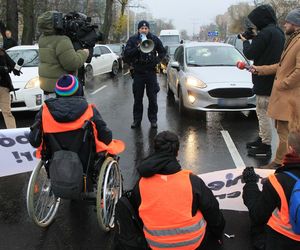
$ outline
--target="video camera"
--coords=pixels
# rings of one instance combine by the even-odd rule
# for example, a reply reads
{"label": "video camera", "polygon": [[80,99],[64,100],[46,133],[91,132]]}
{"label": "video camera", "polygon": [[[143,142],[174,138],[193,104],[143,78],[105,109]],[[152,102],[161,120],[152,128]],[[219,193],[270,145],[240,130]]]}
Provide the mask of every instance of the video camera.
{"label": "video camera", "polygon": [[86,15],[81,13],[75,12],[70,12],[66,14],[60,12],[56,12],[58,13],[54,13],[53,18],[54,28],[59,34],[68,36],[71,40],[73,44],[75,50],[84,49],[84,48],[89,49],[90,52],[86,62],[90,64],[93,54],[93,49],[97,41],[102,41],[103,39],[101,33],[95,30],[99,27],[96,25],[91,25],[91,18],[86,16]]}
{"label": "video camera", "polygon": [[[253,29],[255,28],[252,27],[250,27],[246,29],[247,30],[243,32],[242,35],[246,40],[248,40],[253,39],[256,35]],[[238,39],[242,39],[241,38],[240,34],[237,35]]]}

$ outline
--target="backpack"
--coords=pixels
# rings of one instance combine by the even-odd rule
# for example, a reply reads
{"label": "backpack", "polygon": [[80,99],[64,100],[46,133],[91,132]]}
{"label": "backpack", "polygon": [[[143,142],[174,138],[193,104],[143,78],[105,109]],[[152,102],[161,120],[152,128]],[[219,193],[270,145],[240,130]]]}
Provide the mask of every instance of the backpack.
{"label": "backpack", "polygon": [[80,199],[83,187],[83,166],[81,161],[78,155],[78,147],[81,147],[80,143],[75,143],[72,145],[73,149],[68,150],[62,149],[57,140],[53,134],[49,134],[49,138],[55,146],[59,150],[55,151],[50,161],[49,169],[49,173],[51,181],[51,187],[54,194],[58,197],[66,199]]}
{"label": "backpack", "polygon": [[123,250],[143,250],[150,249],[144,235],[143,231],[143,227],[139,217],[138,217],[131,204],[130,200],[131,192],[125,192],[121,198],[117,202],[115,210],[116,233],[115,238],[116,236],[117,247],[114,249]]}
{"label": "backpack", "polygon": [[300,234],[300,179],[293,174],[289,172],[285,171],[284,173],[285,173],[291,177],[296,180],[296,182],[293,188],[290,199],[289,206],[289,217],[293,232],[297,234]]}

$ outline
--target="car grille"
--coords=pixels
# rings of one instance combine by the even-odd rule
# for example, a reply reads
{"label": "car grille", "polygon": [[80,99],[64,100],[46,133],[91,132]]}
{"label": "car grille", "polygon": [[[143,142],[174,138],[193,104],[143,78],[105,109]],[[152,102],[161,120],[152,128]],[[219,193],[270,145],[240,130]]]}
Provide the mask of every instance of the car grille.
{"label": "car grille", "polygon": [[219,88],[219,89],[215,89],[208,91],[208,92],[211,97],[218,98],[238,98],[247,97],[251,97],[254,95],[251,88]]}
{"label": "car grille", "polygon": [[17,108],[22,107],[26,107],[26,106],[25,102],[13,102],[15,103],[11,103],[11,108]]}
{"label": "car grille", "polygon": [[229,108],[236,109],[247,109],[254,108],[257,107],[253,104],[248,104],[244,106],[245,105],[240,106],[236,105],[238,106],[226,106],[226,107],[218,105],[219,104],[213,104],[208,106],[207,106],[204,108],[211,109],[222,109],[227,108],[231,109]]}

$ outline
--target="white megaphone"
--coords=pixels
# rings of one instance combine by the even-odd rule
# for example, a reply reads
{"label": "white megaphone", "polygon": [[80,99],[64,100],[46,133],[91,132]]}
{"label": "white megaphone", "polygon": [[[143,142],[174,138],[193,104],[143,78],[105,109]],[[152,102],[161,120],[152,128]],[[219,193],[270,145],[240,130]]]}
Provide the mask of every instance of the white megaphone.
{"label": "white megaphone", "polygon": [[148,39],[147,40],[146,34],[141,33],[140,37],[142,41],[140,47],[141,51],[144,53],[150,53],[154,48],[154,42],[152,40]]}

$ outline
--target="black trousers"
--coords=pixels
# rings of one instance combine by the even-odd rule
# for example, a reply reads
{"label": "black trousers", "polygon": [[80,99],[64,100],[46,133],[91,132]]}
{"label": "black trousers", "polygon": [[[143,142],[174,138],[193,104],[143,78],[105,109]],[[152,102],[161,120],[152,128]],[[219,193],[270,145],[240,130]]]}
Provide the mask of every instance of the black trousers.
{"label": "black trousers", "polygon": [[157,80],[156,72],[154,71],[150,71],[142,73],[136,72],[135,72],[134,76],[133,87],[134,102],[133,111],[133,118],[135,122],[139,122],[142,121],[143,113],[143,101],[145,87],[149,103],[148,110],[148,118],[150,122],[157,122],[157,114],[158,110],[157,99],[157,93],[158,93],[160,89]]}

